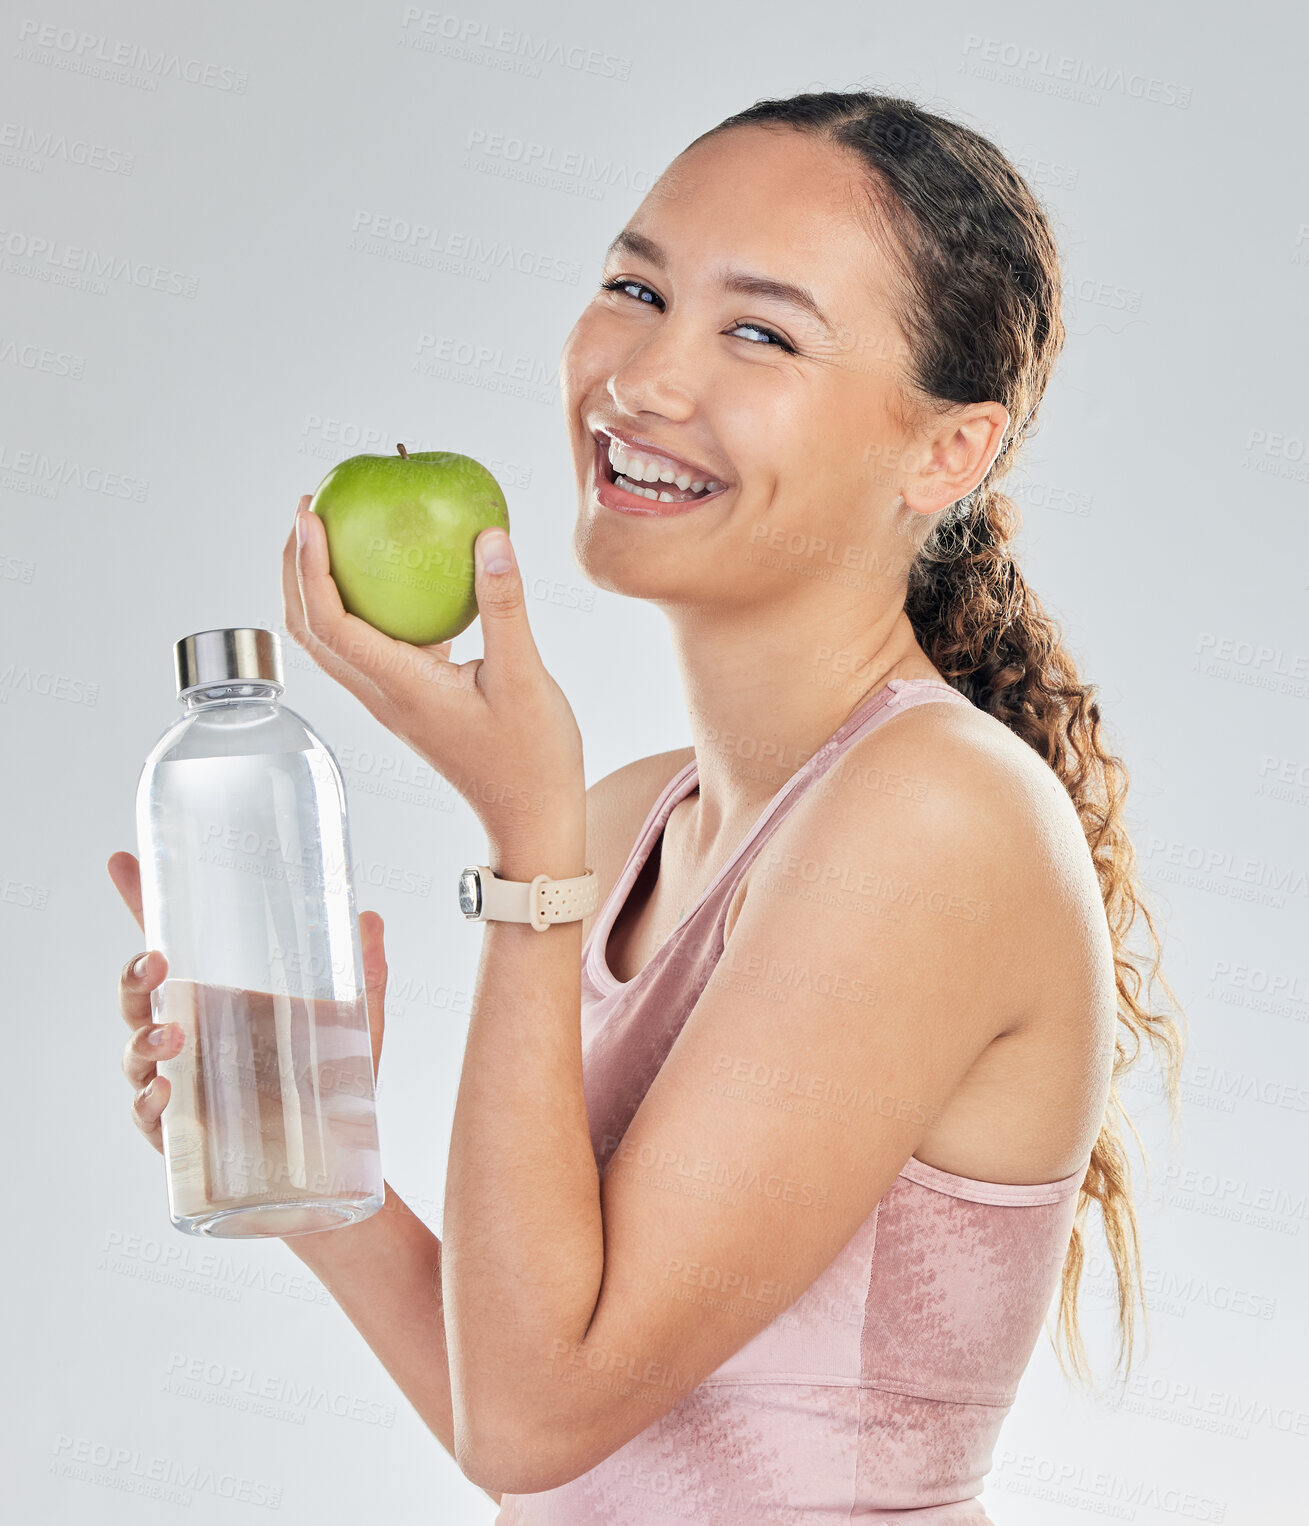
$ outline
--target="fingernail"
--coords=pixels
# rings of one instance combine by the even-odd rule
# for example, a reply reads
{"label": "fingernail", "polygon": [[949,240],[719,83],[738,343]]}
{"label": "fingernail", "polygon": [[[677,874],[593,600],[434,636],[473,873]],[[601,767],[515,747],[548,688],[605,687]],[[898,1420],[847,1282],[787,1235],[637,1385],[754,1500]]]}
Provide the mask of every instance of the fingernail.
{"label": "fingernail", "polygon": [[483,570],[492,575],[498,575],[509,571],[513,564],[509,538],[502,529],[482,533],[477,542],[482,559]]}
{"label": "fingernail", "polygon": [[151,1030],[148,1035],[148,1043],[155,1046],[162,1044],[167,1036],[167,1025],[161,1025]]}
{"label": "fingernail", "polygon": [[151,1095],[155,1083],[153,1078],[143,1090],[141,1094],[142,1100],[148,1099]]}
{"label": "fingernail", "polygon": [[307,523],[306,512],[298,509],[295,523],[297,543],[300,547],[304,547],[307,531]]}
{"label": "fingernail", "polygon": [[145,977],[149,959],[149,953],[147,952],[137,958],[132,967],[131,972],[134,979],[141,979]]}

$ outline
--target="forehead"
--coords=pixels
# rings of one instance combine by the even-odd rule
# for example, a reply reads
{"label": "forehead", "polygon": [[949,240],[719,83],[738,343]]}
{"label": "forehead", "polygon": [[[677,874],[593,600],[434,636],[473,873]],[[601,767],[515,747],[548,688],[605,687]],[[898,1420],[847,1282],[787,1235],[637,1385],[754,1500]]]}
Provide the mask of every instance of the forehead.
{"label": "forehead", "polygon": [[690,147],[675,159],[638,208],[627,227],[654,240],[667,254],[670,271],[675,280],[715,279],[732,268],[807,287],[836,327],[864,325],[873,311],[885,308],[888,269],[869,228],[880,219],[859,161],[851,151],[798,131],[753,126],[731,129]]}

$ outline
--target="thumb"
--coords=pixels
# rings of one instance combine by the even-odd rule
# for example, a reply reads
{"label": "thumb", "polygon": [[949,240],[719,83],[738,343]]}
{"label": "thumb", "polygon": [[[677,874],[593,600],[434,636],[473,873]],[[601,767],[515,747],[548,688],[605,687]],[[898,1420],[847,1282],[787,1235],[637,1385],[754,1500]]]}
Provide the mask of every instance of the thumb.
{"label": "thumb", "polygon": [[523,585],[514,553],[507,533],[498,526],[481,531],[475,540],[475,590],[482,630],[486,676],[493,680],[498,675],[510,679],[522,676],[541,661],[527,619]]}
{"label": "thumb", "polygon": [[360,913],[359,920],[364,966],[364,980],[375,1081],[379,1070],[385,1023],[385,998],[388,970],[384,946],[384,924],[380,914],[371,910]]}

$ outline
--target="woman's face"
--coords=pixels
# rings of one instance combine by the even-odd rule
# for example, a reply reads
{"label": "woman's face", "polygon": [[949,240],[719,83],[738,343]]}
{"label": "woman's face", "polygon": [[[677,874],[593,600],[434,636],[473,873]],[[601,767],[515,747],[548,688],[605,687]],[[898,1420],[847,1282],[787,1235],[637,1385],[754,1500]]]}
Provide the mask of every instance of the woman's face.
{"label": "woman's face", "polygon": [[[565,342],[559,374],[580,491],[574,550],[579,566],[598,587],[671,604],[758,602],[804,586],[852,586],[855,596],[902,581],[907,559],[906,522],[918,516],[892,513],[905,444],[895,400],[906,357],[905,341],[890,313],[886,268],[867,230],[867,192],[851,156],[797,132],[747,127],[730,130],[685,151],[648,194],[606,260],[601,280],[616,287],[598,290]],[[611,431],[631,443],[628,455],[679,457],[672,482],[643,480],[648,488],[684,498],[678,483],[716,481],[724,485],[687,509],[653,501],[609,484]],[[734,275],[804,288],[817,312],[783,292],[729,286]]]}

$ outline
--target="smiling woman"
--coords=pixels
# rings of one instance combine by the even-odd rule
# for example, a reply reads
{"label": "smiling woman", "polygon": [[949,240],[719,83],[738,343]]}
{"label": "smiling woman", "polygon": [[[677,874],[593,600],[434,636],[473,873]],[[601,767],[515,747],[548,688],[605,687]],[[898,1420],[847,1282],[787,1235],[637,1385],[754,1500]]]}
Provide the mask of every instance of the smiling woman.
{"label": "smiling woman", "polygon": [[[1100,708],[1009,550],[1017,513],[997,489],[1043,396],[1063,341],[1058,254],[1040,205],[1003,153],[972,130],[896,97],[829,92],[755,104],[689,145],[608,250],[602,283],[566,341],[559,374],[580,496],[573,551],[595,585],[655,604],[670,620],[694,745],[632,762],[585,790],[579,728],[532,641],[517,562],[488,566],[489,530],[476,543],[484,658],[453,665],[447,644],[409,648],[346,614],[330,579],[321,523],[305,514],[283,553],[287,628],[314,658],[462,792],[488,831],[490,869],[517,884],[596,875],[596,913],[551,924],[487,921],[451,1137],[441,1242],[388,1189],[385,1209],[358,1226],[287,1242],[323,1281],[470,1479],[501,1499],[500,1526],[629,1526],[670,1516],[722,1523],[986,1522],[980,1495],[999,1431],[1055,1297],[1074,1372],[1086,1374],[1075,1310],[1087,1210],[1096,1201],[1118,1280],[1122,1357],[1130,1364],[1140,1261],[1116,1083],[1147,1041],[1157,1050],[1174,1119],[1183,1033],[1123,821],[1126,770],[1103,746]],[[148,976],[123,971],[129,1078],[150,1074]],[[378,920],[362,927],[376,1059],[380,1054],[385,963]],[[155,1138],[167,1083],[136,1103],[142,1131]],[[1142,997],[1145,962],[1173,1005],[1155,1012]],[[1152,962],[1127,947],[1139,911],[1153,946]],[[111,867],[131,905],[135,879],[121,854]]]}
{"label": "smiling woman", "polygon": [[[596,1294],[579,1326],[529,1312],[542,1279],[523,1281],[491,1357],[469,1311],[453,1379],[466,1398],[471,1462],[506,1487],[502,1522],[636,1522],[667,1511],[714,1521],[985,1520],[979,1495],[995,1438],[1055,1292],[1074,1371],[1086,1374],[1075,1309],[1087,1208],[1098,1201],[1120,1285],[1121,1357],[1130,1362],[1140,1263],[1115,1082],[1147,1039],[1157,1048],[1174,1110],[1183,1031],[1171,1010],[1150,1011],[1126,937],[1139,909],[1160,956],[1121,817],[1126,771],[1102,746],[1099,708],[1008,550],[1017,514],[997,490],[1046,387],[1063,339],[1058,256],[1042,210],[1010,162],[980,135],[901,99],[832,93],[761,102],[695,140],[611,243],[597,294],[571,333],[560,368],[581,496],[573,547],[597,585],[654,603],[670,617],[695,746],[621,768],[589,791],[587,850],[607,894],[582,951],[581,1058],[591,1149],[600,1170],[601,1248],[579,1257],[591,1205],[574,1220],[571,1267]],[[452,1299],[493,1268],[451,1243],[493,1219],[452,1200],[446,1240]],[[507,1287],[479,1289],[486,1311]]]}

